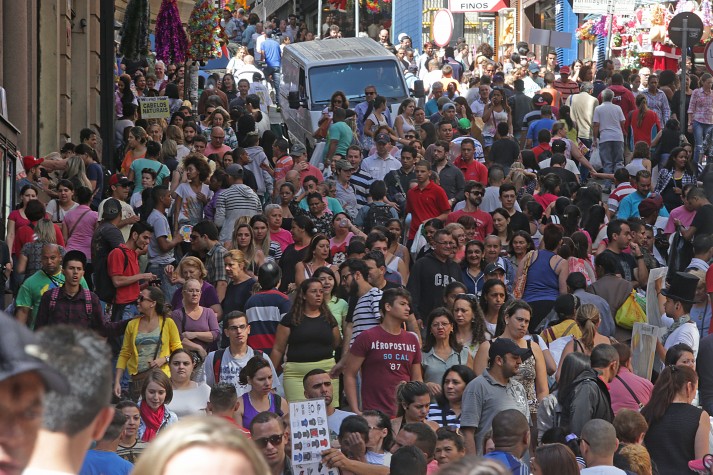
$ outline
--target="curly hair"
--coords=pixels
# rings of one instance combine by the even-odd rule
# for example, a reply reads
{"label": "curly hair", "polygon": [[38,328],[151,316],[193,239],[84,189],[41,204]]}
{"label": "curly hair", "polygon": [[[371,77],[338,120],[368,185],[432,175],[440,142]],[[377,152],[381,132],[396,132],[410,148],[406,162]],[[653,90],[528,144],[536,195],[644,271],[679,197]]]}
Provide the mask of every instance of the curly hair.
{"label": "curly hair", "polygon": [[205,182],[211,174],[210,166],[206,160],[203,156],[199,154],[192,153],[185,157],[183,161],[183,165],[184,169],[191,165],[195,167],[198,173],[200,182]]}

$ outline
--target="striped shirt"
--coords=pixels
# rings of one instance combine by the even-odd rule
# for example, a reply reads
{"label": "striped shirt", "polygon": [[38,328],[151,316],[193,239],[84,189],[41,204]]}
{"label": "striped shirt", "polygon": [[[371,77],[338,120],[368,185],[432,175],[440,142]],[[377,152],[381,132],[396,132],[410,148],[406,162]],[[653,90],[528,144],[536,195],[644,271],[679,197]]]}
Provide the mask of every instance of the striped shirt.
{"label": "striped shirt", "polygon": [[353,173],[350,179],[350,181],[356,193],[357,204],[361,206],[368,204],[369,188],[374,180],[372,176],[366,171],[360,167],[360,168]]}
{"label": "striped shirt", "polygon": [[460,428],[460,417],[455,414],[449,407],[445,413],[443,409],[438,403],[432,403],[429,408],[429,412],[427,418],[429,420],[438,423],[440,427],[449,428]]}
{"label": "striped shirt", "polygon": [[609,210],[615,213],[618,209],[621,202],[625,197],[637,190],[628,182],[623,182],[614,189],[610,195],[607,203]]}
{"label": "striped shirt", "polygon": [[291,305],[288,297],[277,290],[271,290],[263,292],[259,292],[251,296],[247,301],[245,305],[245,311],[250,328],[250,334],[248,337],[248,344],[252,349],[260,350],[269,355],[275,343],[275,337],[277,330],[277,326],[284,316],[289,312]]}
{"label": "striped shirt", "polygon": [[234,184],[220,194],[216,204],[215,219],[214,221],[217,227],[221,229],[219,239],[222,243],[231,240],[235,223],[237,219],[243,216],[251,217],[262,213],[262,209],[260,200],[256,193],[249,187],[243,184]]}
{"label": "striped shirt", "polygon": [[352,334],[350,346],[359,334],[378,325],[380,321],[379,305],[383,292],[375,287],[374,287],[358,299],[351,318],[352,325]]}

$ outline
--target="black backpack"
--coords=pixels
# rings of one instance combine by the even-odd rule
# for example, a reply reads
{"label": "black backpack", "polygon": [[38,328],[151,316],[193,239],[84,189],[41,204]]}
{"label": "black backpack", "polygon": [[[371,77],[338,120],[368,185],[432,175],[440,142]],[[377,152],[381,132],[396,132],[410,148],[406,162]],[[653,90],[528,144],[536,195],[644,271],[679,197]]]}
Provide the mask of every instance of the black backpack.
{"label": "black backpack", "polygon": [[[96,272],[93,274],[94,290],[97,296],[104,302],[113,303],[116,295],[116,288],[108,272],[107,260],[105,259],[102,266],[99,262],[96,262],[97,268],[103,267],[100,272]],[[125,271],[128,266],[129,262],[128,254],[126,252],[123,248],[119,247],[124,256],[124,263],[123,270]]]}
{"label": "black backpack", "polygon": [[386,226],[389,220],[393,219],[390,206],[381,204],[373,203],[369,205],[369,209],[364,220],[364,224],[365,232],[368,233],[376,226]]}

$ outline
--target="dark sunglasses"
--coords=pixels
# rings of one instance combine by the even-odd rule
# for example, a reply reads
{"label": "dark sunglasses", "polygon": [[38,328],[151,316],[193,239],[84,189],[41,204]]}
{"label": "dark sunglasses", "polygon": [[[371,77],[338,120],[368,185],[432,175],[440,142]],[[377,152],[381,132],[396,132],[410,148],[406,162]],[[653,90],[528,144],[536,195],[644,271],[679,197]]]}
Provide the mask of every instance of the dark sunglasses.
{"label": "dark sunglasses", "polygon": [[284,438],[282,434],[273,435],[268,437],[253,439],[253,441],[258,447],[262,449],[266,447],[268,442],[272,445],[276,447],[282,444]]}

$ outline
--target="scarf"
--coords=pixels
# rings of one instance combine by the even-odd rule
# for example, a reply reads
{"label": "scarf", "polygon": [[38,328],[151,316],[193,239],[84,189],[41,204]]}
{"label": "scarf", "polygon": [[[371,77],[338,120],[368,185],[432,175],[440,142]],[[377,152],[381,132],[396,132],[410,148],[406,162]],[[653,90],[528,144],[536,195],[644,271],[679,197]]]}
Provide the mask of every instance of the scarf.
{"label": "scarf", "polygon": [[684,324],[690,322],[690,315],[686,314],[679,318],[679,320],[674,322],[668,330],[668,331],[664,334],[663,339],[664,344],[667,340],[667,339],[673,332]]}
{"label": "scarf", "polygon": [[142,441],[149,442],[154,438],[160,428],[164,418],[165,412],[165,405],[162,404],[157,410],[153,410],[147,403],[142,403],[140,406],[140,415],[145,425],[145,430],[142,437]]}

